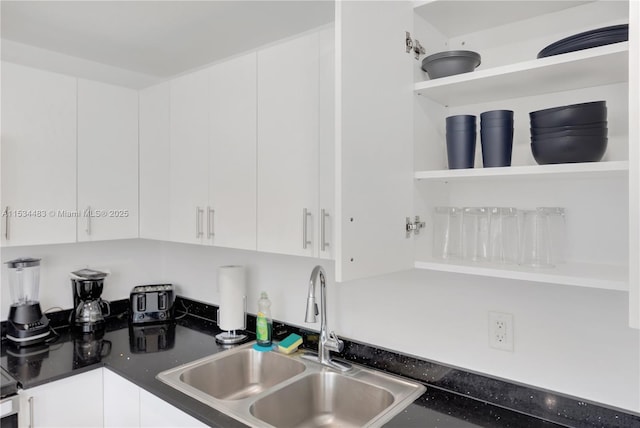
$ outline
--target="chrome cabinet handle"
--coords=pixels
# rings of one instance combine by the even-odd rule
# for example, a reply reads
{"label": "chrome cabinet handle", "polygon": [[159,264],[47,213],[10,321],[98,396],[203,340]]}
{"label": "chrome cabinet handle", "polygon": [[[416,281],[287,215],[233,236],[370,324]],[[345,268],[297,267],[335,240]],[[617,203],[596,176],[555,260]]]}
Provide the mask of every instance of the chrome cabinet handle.
{"label": "chrome cabinet handle", "polygon": [[34,405],[33,407],[34,401],[34,397],[32,396],[28,398],[29,410],[29,428],[33,428],[35,427],[34,420]]}
{"label": "chrome cabinet handle", "polygon": [[326,220],[329,216],[325,209],[321,209],[321,222],[320,226],[321,230],[320,229],[321,245],[321,251],[326,251],[326,247],[330,246],[329,242],[327,242],[326,237]]}
{"label": "chrome cabinet handle", "polygon": [[9,227],[10,229],[9,214],[10,208],[11,207],[7,206],[6,207],[3,214],[5,215],[5,238],[7,241],[10,240],[10,234]]}
{"label": "chrome cabinet handle", "polygon": [[303,211],[303,249],[307,249],[307,246],[311,244],[312,242],[308,239],[308,235],[307,231],[308,227],[308,218],[312,216],[310,212],[308,212],[307,208],[304,208]]}
{"label": "chrome cabinet handle", "polygon": [[87,235],[91,235],[92,231],[91,216],[91,206],[88,206],[86,211],[87,215],[87,222],[86,231]]}
{"label": "chrome cabinet handle", "polygon": [[215,235],[213,227],[214,225],[214,218],[213,218],[215,211],[214,209],[211,209],[208,205],[207,210],[207,238],[213,238]]}
{"label": "chrome cabinet handle", "polygon": [[202,216],[204,212],[204,210],[199,207],[196,207],[196,238],[198,239],[202,237],[204,233],[203,234],[202,225]]}

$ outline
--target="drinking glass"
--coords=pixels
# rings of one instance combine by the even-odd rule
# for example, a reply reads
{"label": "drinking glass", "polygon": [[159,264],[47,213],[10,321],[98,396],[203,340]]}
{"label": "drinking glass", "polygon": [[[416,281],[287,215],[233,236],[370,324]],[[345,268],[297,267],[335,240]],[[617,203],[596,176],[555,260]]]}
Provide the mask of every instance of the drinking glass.
{"label": "drinking glass", "polygon": [[475,262],[488,261],[489,228],[489,212],[488,208],[482,207],[465,207],[463,211],[462,246],[463,252],[463,259]]}
{"label": "drinking glass", "polygon": [[435,258],[447,260],[456,259],[460,258],[461,254],[461,239],[462,211],[460,208],[452,207],[436,207],[434,210],[434,226],[433,255]]}
{"label": "drinking glass", "polygon": [[507,264],[514,264],[518,262],[519,239],[519,230],[518,209],[510,207],[493,207],[489,209],[489,257],[492,262]]}
{"label": "drinking glass", "polygon": [[547,215],[544,211],[536,210],[527,210],[522,212],[523,225],[521,239],[520,264],[537,268],[548,267],[553,267],[550,245],[549,226],[547,219]]}
{"label": "drinking glass", "polygon": [[546,220],[548,224],[551,256],[552,263],[563,263],[565,260],[566,238],[566,230],[565,209],[560,207],[538,207],[536,210],[546,216]]}

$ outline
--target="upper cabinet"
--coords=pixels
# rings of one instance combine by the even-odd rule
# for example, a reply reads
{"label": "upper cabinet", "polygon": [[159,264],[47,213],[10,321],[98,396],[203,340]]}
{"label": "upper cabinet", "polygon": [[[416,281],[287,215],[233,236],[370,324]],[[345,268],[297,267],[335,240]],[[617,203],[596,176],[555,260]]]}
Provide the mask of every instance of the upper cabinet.
{"label": "upper cabinet", "polygon": [[208,108],[209,104],[208,97],[209,73],[206,69],[171,80],[170,85],[170,157],[171,165],[169,173],[170,177],[170,203],[169,207],[170,221],[169,232],[171,241],[189,243],[203,243],[207,232],[205,228],[205,218],[208,199],[209,141]]}
{"label": "upper cabinet", "polygon": [[336,2],[336,97],[336,176],[338,193],[336,199],[336,280],[343,281],[413,268],[413,242],[405,236],[405,217],[413,216],[412,165],[413,142],[412,58],[404,52],[404,31],[412,28],[413,11],[411,2]]}
{"label": "upper cabinet", "polygon": [[2,246],[76,242],[76,78],[2,62],[2,169]]}
{"label": "upper cabinet", "polygon": [[[362,2],[337,4],[339,96],[337,118],[338,181],[338,231],[337,278],[343,280],[402,269],[408,266],[424,269],[630,292],[631,326],[640,325],[638,210],[640,189],[638,149],[638,4],[632,1],[558,2],[501,2],[499,15],[491,2],[389,2],[379,7]],[[528,268],[517,265],[443,261],[432,253],[434,209],[438,207],[563,207],[566,213],[566,261],[551,268]],[[608,149],[601,163],[537,165],[531,154],[528,113],[539,109],[605,99],[608,109]],[[475,169],[447,170],[444,118],[454,114],[479,114],[497,108],[515,111],[514,147],[511,168],[483,168],[478,135]],[[402,42],[406,31],[420,41],[428,55],[447,50],[471,50],[482,54],[482,63],[474,72],[430,80],[412,53],[406,53]],[[555,41],[588,30],[625,23],[630,23],[630,41],[538,59],[538,52]],[[419,215],[427,226],[409,239],[402,228],[406,217]],[[386,50],[385,40],[369,40],[387,27],[393,46]],[[358,55],[359,48],[368,43],[376,46],[376,55]],[[400,179],[406,180],[411,173],[415,185],[399,184]],[[401,198],[383,193],[398,188]],[[392,73],[386,63],[397,66],[397,74]],[[378,254],[389,256],[373,264]],[[363,217],[375,224],[358,224]],[[387,157],[388,165],[375,161]],[[475,17],[471,20],[460,19],[461,15]],[[359,269],[358,260],[368,264]],[[357,116],[366,114],[367,122]]]}
{"label": "upper cabinet", "polygon": [[[257,51],[236,57],[144,90],[140,94],[140,183],[141,237],[146,238],[297,255],[331,258],[334,246],[333,237],[334,175],[333,124],[334,117],[333,28],[326,27]],[[302,60],[293,52],[305,52]]]}
{"label": "upper cabinet", "polygon": [[138,238],[138,91],[97,82],[78,79],[78,208],[83,214],[78,223],[78,241],[133,238]]}
{"label": "upper cabinet", "polygon": [[258,51],[258,233],[257,248],[261,251],[308,256],[316,256],[317,235],[314,225],[318,218],[318,150],[319,146],[318,137],[318,54],[319,46],[317,33],[313,33]]}
{"label": "upper cabinet", "polygon": [[139,94],[139,182],[140,193],[139,197],[140,215],[139,230],[140,238],[164,240],[169,240],[169,214],[170,200],[169,196],[170,176],[170,88],[169,81],[141,90]]}
{"label": "upper cabinet", "polygon": [[259,251],[306,256],[331,258],[334,245],[332,231],[334,218],[333,205],[333,111],[333,28],[319,30],[258,51],[258,149],[257,190],[258,234],[257,247]]}
{"label": "upper cabinet", "polygon": [[2,245],[25,245],[76,242],[76,78],[3,62],[2,67]]}
{"label": "upper cabinet", "polygon": [[256,150],[257,129],[256,54],[252,53],[212,66],[209,70],[209,181],[208,202],[205,213],[206,233],[205,240],[216,246],[256,250],[256,166],[257,156]]}

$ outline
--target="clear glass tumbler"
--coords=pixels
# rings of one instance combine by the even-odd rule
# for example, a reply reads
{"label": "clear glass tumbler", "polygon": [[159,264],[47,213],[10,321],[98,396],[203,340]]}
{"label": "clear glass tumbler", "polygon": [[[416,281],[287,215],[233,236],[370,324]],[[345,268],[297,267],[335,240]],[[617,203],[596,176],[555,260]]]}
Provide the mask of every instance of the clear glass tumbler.
{"label": "clear glass tumbler", "polygon": [[544,215],[548,224],[549,234],[549,241],[551,256],[552,263],[565,263],[566,239],[566,224],[565,209],[560,207],[538,207],[537,211]]}
{"label": "clear glass tumbler", "polygon": [[550,241],[549,224],[547,219],[548,215],[544,211],[536,210],[524,210],[522,214],[523,223],[521,237],[520,265],[539,268],[548,267],[553,267],[551,252]]}
{"label": "clear glass tumbler", "polygon": [[434,210],[434,228],[433,251],[433,257],[438,259],[449,260],[455,260],[461,258],[461,241],[462,211],[460,208],[452,207],[436,207]]}
{"label": "clear glass tumbler", "polygon": [[519,228],[518,209],[510,207],[493,207],[489,209],[489,258],[492,262],[504,264],[515,264],[518,262],[519,240]]}
{"label": "clear glass tumbler", "polygon": [[467,261],[480,262],[488,260],[489,254],[488,250],[489,244],[489,209],[482,207],[468,207],[463,209],[462,247],[463,253],[463,259]]}

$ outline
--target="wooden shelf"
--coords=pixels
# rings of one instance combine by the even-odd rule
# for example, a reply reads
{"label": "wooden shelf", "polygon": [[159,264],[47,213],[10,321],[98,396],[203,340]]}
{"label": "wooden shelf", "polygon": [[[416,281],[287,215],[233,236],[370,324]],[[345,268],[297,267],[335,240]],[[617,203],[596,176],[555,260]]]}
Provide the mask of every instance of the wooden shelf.
{"label": "wooden shelf", "polygon": [[538,1],[534,0],[502,1],[493,6],[487,6],[487,2],[480,2],[472,0],[462,1],[432,0],[414,1],[414,12],[431,23],[443,34],[448,37],[454,37],[488,29],[502,25],[555,12],[589,3],[589,1]]}
{"label": "wooden shelf", "polygon": [[431,80],[415,83],[413,91],[446,106],[455,106],[530,96],[624,82],[628,82],[628,42],[615,44],[533,60]]}
{"label": "wooden shelf", "polygon": [[543,283],[558,284],[621,291],[628,291],[628,266],[622,266],[587,264],[562,264],[552,268],[528,268],[519,266],[491,265],[484,265],[459,264],[440,261],[419,261],[415,263],[415,268],[480,276],[539,282]]}
{"label": "wooden shelf", "polygon": [[415,179],[436,182],[456,182],[498,179],[508,178],[512,179],[528,179],[532,178],[541,179],[556,179],[561,178],[580,179],[607,176],[617,176],[624,177],[628,176],[629,165],[628,161],[613,161],[609,162],[599,162],[564,164],[546,165],[520,166],[489,168],[456,169],[452,170],[419,171],[415,172]]}

